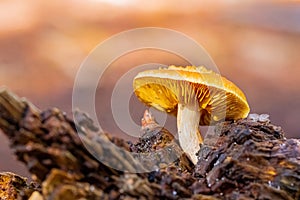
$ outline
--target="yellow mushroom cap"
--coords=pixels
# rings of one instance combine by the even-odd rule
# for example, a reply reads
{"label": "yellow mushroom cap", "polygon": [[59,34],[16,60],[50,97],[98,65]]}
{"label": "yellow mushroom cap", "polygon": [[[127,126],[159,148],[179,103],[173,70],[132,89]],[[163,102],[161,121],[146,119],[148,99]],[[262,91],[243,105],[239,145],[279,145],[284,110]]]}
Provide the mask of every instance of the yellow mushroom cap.
{"label": "yellow mushroom cap", "polygon": [[221,120],[234,120],[247,117],[250,110],[244,93],[234,84],[220,75],[202,66],[200,67],[191,66],[183,67],[169,66],[168,68],[164,68],[140,72],[134,79],[133,85],[134,91],[139,100],[150,106],[162,111],[176,115],[177,115],[177,106],[179,102],[182,104],[187,105],[191,103],[198,103],[200,112],[201,112],[200,125],[210,125]]}

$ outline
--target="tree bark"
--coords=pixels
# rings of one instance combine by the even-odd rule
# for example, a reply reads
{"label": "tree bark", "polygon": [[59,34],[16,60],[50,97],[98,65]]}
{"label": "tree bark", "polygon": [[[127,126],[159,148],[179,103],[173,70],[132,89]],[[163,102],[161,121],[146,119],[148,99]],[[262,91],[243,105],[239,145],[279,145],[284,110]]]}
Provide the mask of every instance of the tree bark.
{"label": "tree bark", "polygon": [[[26,199],[32,193],[30,199],[120,199],[264,199],[300,199],[300,139],[286,139],[282,129],[259,117],[239,120],[235,122],[224,122],[217,125],[214,130],[207,134],[205,141],[197,155],[198,163],[194,166],[183,152],[174,136],[165,129],[154,123],[143,126],[144,135],[136,144],[114,137],[107,133],[99,132],[88,115],[78,111],[74,113],[76,124],[62,112],[55,108],[42,112],[25,99],[21,99],[7,90],[3,88],[0,92],[0,127],[9,139],[11,147],[20,161],[26,165],[34,180],[41,187],[33,187],[25,193],[17,189],[15,193],[17,197]],[[117,166],[125,170],[114,169],[108,166]],[[124,151],[117,151],[111,145],[118,147]],[[110,157],[103,162],[103,157]],[[145,173],[128,173],[137,171]]]}

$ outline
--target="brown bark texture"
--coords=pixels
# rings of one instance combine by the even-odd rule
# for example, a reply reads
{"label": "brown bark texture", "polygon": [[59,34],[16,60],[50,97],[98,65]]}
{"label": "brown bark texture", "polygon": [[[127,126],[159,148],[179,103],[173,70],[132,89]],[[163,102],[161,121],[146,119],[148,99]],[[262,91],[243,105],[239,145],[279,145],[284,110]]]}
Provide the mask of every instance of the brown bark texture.
{"label": "brown bark texture", "polygon": [[[26,179],[11,173],[0,173],[0,199],[29,199],[33,200],[76,199],[198,199],[208,200],[221,199],[284,199],[288,200],[300,199],[300,139],[285,139],[283,130],[278,126],[271,124],[268,118],[261,115],[253,115],[249,118],[236,121],[218,123],[215,128],[208,132],[204,143],[198,153],[198,162],[195,167],[181,149],[177,140],[170,132],[151,120],[143,125],[143,135],[135,144],[99,131],[87,114],[76,110],[74,114],[76,120],[69,119],[63,112],[56,108],[41,111],[25,99],[19,97],[5,89],[0,90],[0,127],[9,139],[11,147],[19,160],[25,164],[32,176],[33,182],[29,184]],[[114,169],[108,166],[117,166],[124,171]],[[116,151],[112,144],[124,150]],[[129,173],[134,171],[145,172],[141,173]]]}

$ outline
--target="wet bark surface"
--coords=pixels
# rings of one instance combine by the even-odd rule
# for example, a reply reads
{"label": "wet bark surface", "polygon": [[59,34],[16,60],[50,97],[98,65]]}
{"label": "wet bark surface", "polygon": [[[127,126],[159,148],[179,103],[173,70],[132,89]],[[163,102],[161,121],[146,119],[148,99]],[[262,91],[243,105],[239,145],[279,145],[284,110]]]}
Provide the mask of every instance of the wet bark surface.
{"label": "wet bark surface", "polygon": [[[300,199],[300,139],[285,139],[283,130],[278,126],[272,125],[267,118],[261,115],[252,115],[248,118],[232,122],[219,123],[212,132],[208,134],[198,154],[198,162],[195,167],[181,149],[175,137],[167,130],[150,120],[143,124],[142,129],[144,133],[138,142],[134,143],[114,137],[107,133],[101,133],[86,114],[79,111],[74,113],[76,123],[70,119],[61,111],[55,108],[42,112],[29,102],[16,96],[6,90],[0,90],[0,127],[9,139],[10,145],[20,161],[24,163],[32,175],[34,184],[27,183],[25,179],[19,185],[11,184],[11,187],[2,187],[1,199],[9,192],[13,193],[15,198],[24,199],[85,199],[232,199]],[[2,179],[8,184],[13,183],[12,179]],[[108,166],[116,166],[123,171]],[[144,173],[129,173],[134,171],[139,171]]]}

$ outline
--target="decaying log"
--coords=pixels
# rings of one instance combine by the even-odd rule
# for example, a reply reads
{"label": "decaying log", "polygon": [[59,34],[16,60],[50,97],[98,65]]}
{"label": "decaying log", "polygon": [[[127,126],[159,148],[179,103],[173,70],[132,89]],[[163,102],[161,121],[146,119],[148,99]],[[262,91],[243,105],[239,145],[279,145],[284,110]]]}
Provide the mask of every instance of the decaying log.
{"label": "decaying log", "polygon": [[283,132],[280,127],[272,125],[268,122],[260,122],[249,120],[241,120],[235,123],[225,122],[220,124],[216,127],[221,133],[213,147],[205,145],[199,153],[199,161],[194,172],[195,177],[199,177],[201,181],[195,183],[192,187],[197,193],[212,194],[218,193],[228,199],[251,197],[255,199],[300,199],[300,140],[294,139],[285,139]]}
{"label": "decaying log", "polygon": [[[184,198],[199,199],[300,199],[300,141],[296,139],[285,139],[283,130],[279,127],[271,124],[269,120],[258,115],[254,115],[250,118],[236,121],[219,123],[208,137],[198,153],[198,165],[193,166],[181,149],[175,137],[165,129],[154,122],[143,127],[144,135],[134,144],[98,131],[86,114],[77,111],[75,114],[76,124],[62,112],[56,108],[44,111],[40,111],[29,102],[20,98],[3,88],[0,92],[0,127],[9,139],[12,148],[20,161],[24,163],[40,187],[34,188],[30,199],[160,199],[180,199]],[[111,158],[105,162],[117,163],[126,172],[111,168],[96,158],[95,154],[100,157],[104,153]],[[111,143],[125,150],[117,151],[111,147]],[[145,173],[127,173],[134,170],[141,171],[145,170]],[[87,149],[85,145],[93,151],[94,156]],[[146,169],[155,169],[150,172]]]}
{"label": "decaying log", "polygon": [[38,186],[33,183],[28,183],[26,178],[20,176],[9,172],[3,172],[1,173],[0,174],[0,199],[11,200],[27,199],[31,196],[34,191],[39,191],[39,190]]}

